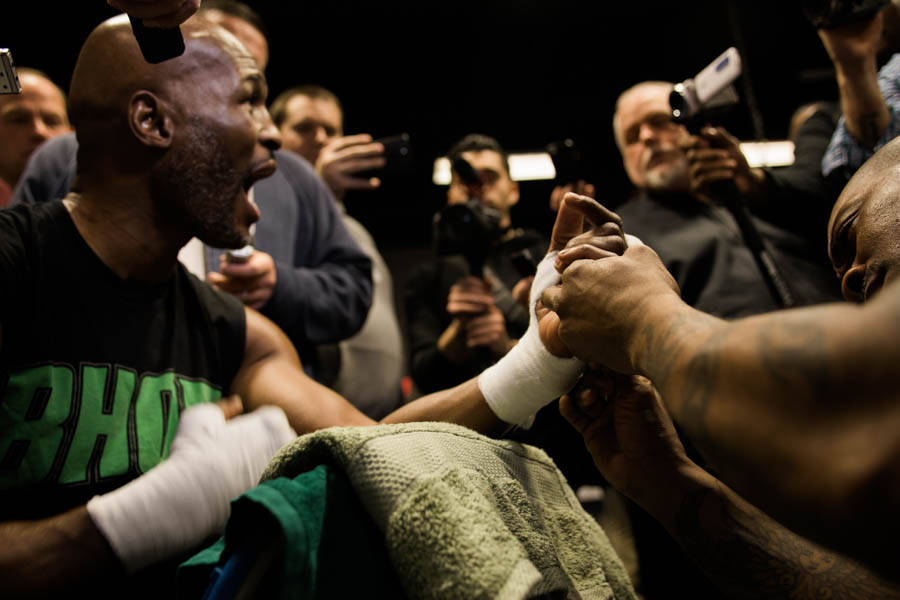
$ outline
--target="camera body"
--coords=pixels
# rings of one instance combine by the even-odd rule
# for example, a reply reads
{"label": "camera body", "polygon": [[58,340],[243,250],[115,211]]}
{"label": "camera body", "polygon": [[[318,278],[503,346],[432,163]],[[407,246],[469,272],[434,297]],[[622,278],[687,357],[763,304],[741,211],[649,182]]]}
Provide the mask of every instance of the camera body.
{"label": "camera body", "polygon": [[11,52],[6,48],[0,48],[0,94],[17,94],[21,93],[21,87],[12,57]]}
{"label": "camera body", "polygon": [[[469,265],[470,274],[481,277],[486,258],[492,246],[502,237],[503,231],[500,225],[502,216],[499,211],[484,205],[476,198],[471,197],[464,203],[448,204],[437,214],[435,222],[435,233],[436,253],[441,256],[457,254],[464,256]],[[465,159],[458,157],[452,161],[451,168],[466,186],[478,189],[482,184],[481,179],[477,172]]]}
{"label": "camera body", "polygon": [[476,199],[470,199],[464,203],[447,205],[439,213],[435,224],[437,251],[439,255],[460,254],[467,258],[472,275],[480,276],[486,258],[492,245],[502,237],[502,230],[500,226],[500,213],[492,208],[484,206]]}
{"label": "camera body", "polygon": [[383,157],[386,163],[382,167],[363,170],[356,173],[355,177],[363,178],[376,177],[382,178],[388,175],[399,175],[412,168],[413,162],[411,139],[409,133],[402,133],[372,140],[384,146]]}
{"label": "camera body", "polygon": [[742,71],[740,55],[734,47],[730,47],[695,76],[675,85],[669,99],[673,121],[686,126],[693,132],[697,131],[704,121],[709,120],[709,114],[732,106],[738,103],[739,99],[733,83],[740,76]]}

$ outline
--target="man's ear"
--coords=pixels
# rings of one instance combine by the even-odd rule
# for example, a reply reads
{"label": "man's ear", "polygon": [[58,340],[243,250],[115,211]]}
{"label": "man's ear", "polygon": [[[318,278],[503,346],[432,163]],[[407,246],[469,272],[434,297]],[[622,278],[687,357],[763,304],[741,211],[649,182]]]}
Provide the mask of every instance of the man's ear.
{"label": "man's ear", "polygon": [[140,143],[151,147],[168,148],[172,142],[174,130],[174,123],[167,104],[150,91],[142,90],[133,94],[130,100],[128,113],[129,125],[133,133]]}
{"label": "man's ear", "polygon": [[511,180],[510,191],[507,200],[510,207],[518,203],[520,196],[519,186],[517,181]]}

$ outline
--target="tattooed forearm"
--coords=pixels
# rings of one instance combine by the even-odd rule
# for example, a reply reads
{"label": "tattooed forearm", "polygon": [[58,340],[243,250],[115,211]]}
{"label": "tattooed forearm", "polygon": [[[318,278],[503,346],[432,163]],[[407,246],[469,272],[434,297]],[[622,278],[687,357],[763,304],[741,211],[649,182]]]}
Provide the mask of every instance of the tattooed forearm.
{"label": "tattooed forearm", "polygon": [[646,373],[654,382],[658,389],[663,389],[668,383],[675,367],[681,344],[679,340],[679,333],[684,325],[684,320],[681,316],[667,328],[654,324],[649,325],[644,332],[644,351],[646,358]]}
{"label": "tattooed forearm", "polygon": [[669,321],[648,325],[643,332],[643,361],[645,374],[652,379],[659,390],[667,386],[681,367],[680,360],[683,356],[687,347],[696,336],[706,335],[706,331],[712,326],[720,322],[717,318],[698,312],[692,312],[677,315]]}
{"label": "tattooed forearm", "polygon": [[829,378],[829,358],[827,353],[826,336],[820,320],[785,321],[773,326],[760,327],[757,337],[757,351],[764,375],[771,377],[780,388],[794,390],[791,396],[794,402],[799,402],[801,398],[822,399],[829,397],[828,391],[834,383]]}
{"label": "tattooed forearm", "polygon": [[717,481],[714,487],[704,487],[684,498],[676,519],[673,533],[686,552],[722,591],[734,598],[844,598],[900,598],[900,588],[880,579],[858,564],[842,556],[833,553],[791,532],[742,499]]}
{"label": "tattooed forearm", "polygon": [[[679,423],[690,431],[693,440],[703,443],[706,437],[706,426],[705,422],[707,406],[716,388],[718,378],[719,352],[723,339],[717,324],[722,323],[717,319],[701,313],[692,312],[680,315],[661,325],[652,325],[645,330],[644,360],[646,373],[667,400],[667,404]],[[706,337],[705,341],[698,346],[691,347],[697,339]]]}

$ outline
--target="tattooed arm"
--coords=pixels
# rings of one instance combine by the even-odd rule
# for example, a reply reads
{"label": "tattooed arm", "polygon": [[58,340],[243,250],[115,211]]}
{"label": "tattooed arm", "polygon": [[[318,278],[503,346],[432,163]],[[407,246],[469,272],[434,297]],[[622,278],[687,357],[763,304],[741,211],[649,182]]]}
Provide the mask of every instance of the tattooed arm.
{"label": "tattooed arm", "polygon": [[860,564],[829,551],[791,532],[742,499],[733,491],[688,459],[655,389],[644,378],[604,374],[593,380],[575,397],[564,397],[559,404],[563,414],[582,435],[597,467],[608,481],[644,508],[659,521],[714,584],[731,598],[790,598],[796,600],[807,598],[900,598],[900,587],[879,578]]}
{"label": "tattooed arm", "polygon": [[793,599],[818,598],[900,598],[900,587],[850,558],[833,552],[792,532],[743,499],[721,482],[697,467],[694,479],[687,479],[685,486],[694,485],[696,489],[684,494],[673,523],[666,526],[686,552],[717,586],[733,598],[789,598]]}
{"label": "tattooed arm", "polygon": [[866,306],[828,305],[767,314],[728,323],[688,308],[677,295],[677,287],[651,249],[631,247],[622,257],[575,262],[565,270],[561,286],[544,293],[543,301],[560,316],[559,336],[576,356],[626,373],[637,372],[649,377],[660,391],[671,414],[722,477],[752,503],[801,534],[859,558],[871,566],[894,571],[900,528],[896,514],[900,501],[900,400],[900,285],[888,286]]}

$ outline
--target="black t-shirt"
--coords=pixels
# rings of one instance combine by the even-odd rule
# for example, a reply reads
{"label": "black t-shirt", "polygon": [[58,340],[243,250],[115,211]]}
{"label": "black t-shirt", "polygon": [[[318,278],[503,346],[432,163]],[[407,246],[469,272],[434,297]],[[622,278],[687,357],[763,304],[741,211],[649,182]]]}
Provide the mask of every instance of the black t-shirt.
{"label": "black t-shirt", "polygon": [[0,520],[46,517],[85,503],[94,495],[120,486],[166,459],[182,410],[191,405],[216,400],[228,391],[243,359],[246,332],[245,313],[239,301],[217,292],[176,264],[166,282],[152,285],[121,280],[95,254],[80,235],[62,202],[0,210],[0,465]]}

